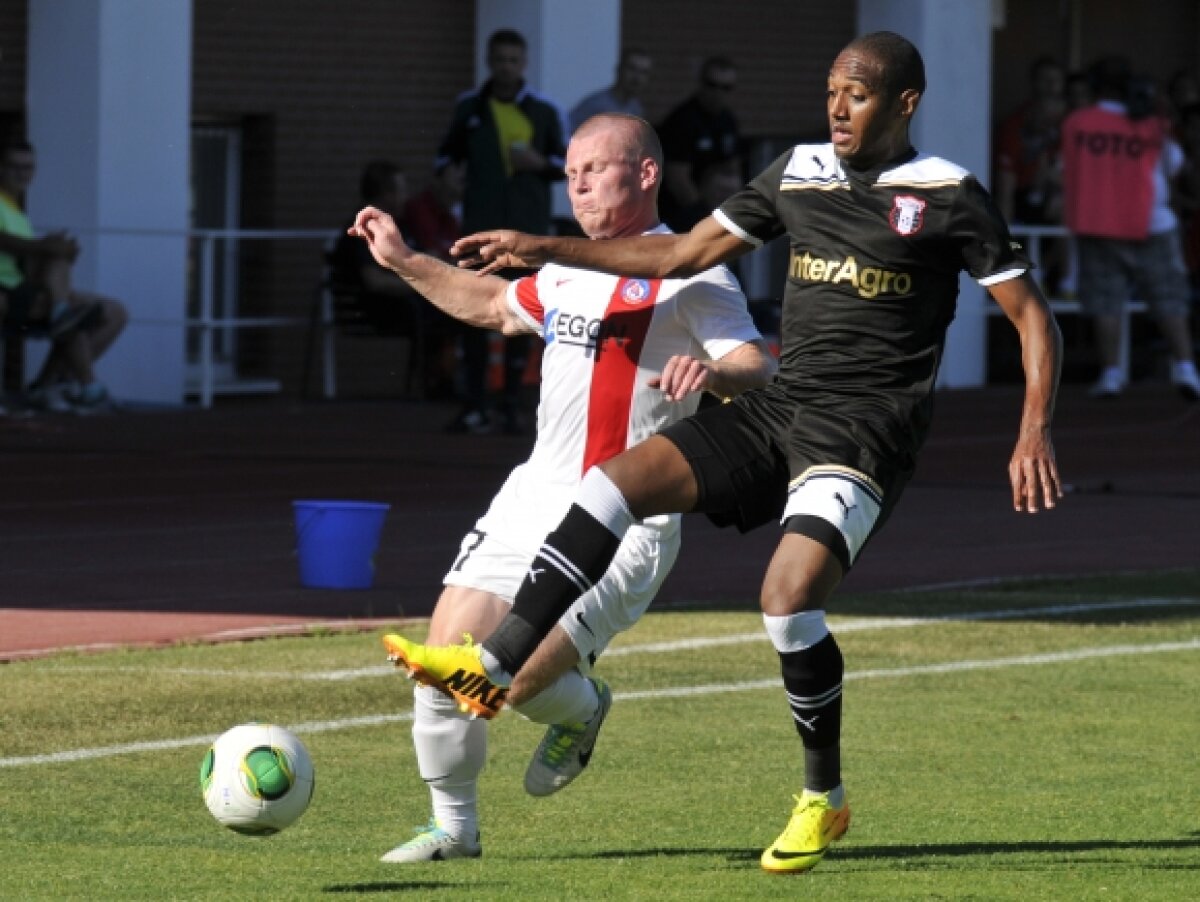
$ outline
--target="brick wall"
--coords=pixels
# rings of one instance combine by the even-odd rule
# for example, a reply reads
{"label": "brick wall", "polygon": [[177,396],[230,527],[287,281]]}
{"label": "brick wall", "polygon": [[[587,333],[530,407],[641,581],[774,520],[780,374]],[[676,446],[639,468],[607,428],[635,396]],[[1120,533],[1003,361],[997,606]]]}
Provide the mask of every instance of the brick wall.
{"label": "brick wall", "polygon": [[[456,95],[473,83],[475,0],[241,0],[194,0],[193,117],[196,122],[240,123],[244,130],[243,226],[271,228],[336,228],[357,207],[358,170],[369,158],[390,157],[406,168],[416,188],[427,172]],[[655,58],[655,73],[645,101],[654,121],[694,90],[700,60],[717,52],[732,57],[739,67],[739,87],[731,100],[746,135],[756,137],[824,136],[824,79],[835,53],[855,32],[854,4],[793,0],[628,0],[623,5],[622,42],[647,48]],[[313,248],[246,248],[244,310],[255,313],[305,315],[312,300],[320,259]],[[1034,55],[1057,47],[1056,21],[1039,0],[1009,0],[1010,23],[996,35],[997,103],[1007,106],[1023,93],[1025,67]],[[24,107],[27,0],[0,0],[0,129],[19,126]],[[1148,25],[1131,49],[1159,77],[1194,60],[1195,10],[1183,0],[1170,0],[1170,9],[1186,13],[1183,28]],[[283,378],[288,391],[295,391],[303,360],[303,330],[245,335],[247,374]],[[1089,56],[1118,35],[1130,13],[1118,0],[1100,0],[1090,8],[1082,49]],[[372,364],[365,363],[350,382],[370,384]],[[1155,56],[1144,44],[1167,40],[1169,51]],[[365,355],[354,352],[343,357],[346,368]]]}
{"label": "brick wall", "polygon": [[654,76],[646,97],[647,113],[655,123],[697,88],[700,62],[710,55],[727,55],[738,65],[739,81],[731,103],[746,136],[826,135],[824,98],[827,70],[839,50],[854,36],[855,16],[853,3],[820,3],[791,0],[756,0],[752,3],[732,3],[721,0],[657,0],[651,3],[628,0],[623,5],[622,38],[624,44],[646,48],[655,58]]}
{"label": "brick wall", "polygon": [[[258,228],[338,228],[359,205],[358,180],[363,163],[376,158],[390,158],[406,169],[415,190],[426,178],[456,95],[473,83],[473,0],[439,0],[435,3],[380,2],[376,0],[264,0],[232,4],[223,0],[194,0],[193,120],[244,124],[243,226]],[[246,246],[243,256],[243,312],[255,314],[304,316],[313,300],[320,263],[316,247],[309,245]],[[305,347],[303,330],[244,334],[240,364],[243,375],[281,377],[288,392],[298,388]],[[348,379],[370,362],[357,354],[342,356]]]}

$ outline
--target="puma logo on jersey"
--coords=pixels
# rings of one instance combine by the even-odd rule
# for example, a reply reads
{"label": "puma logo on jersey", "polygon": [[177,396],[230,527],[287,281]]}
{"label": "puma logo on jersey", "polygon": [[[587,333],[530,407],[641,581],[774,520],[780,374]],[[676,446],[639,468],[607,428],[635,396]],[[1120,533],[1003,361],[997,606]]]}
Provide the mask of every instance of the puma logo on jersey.
{"label": "puma logo on jersey", "polygon": [[867,266],[861,266],[853,255],[841,259],[816,257],[806,251],[800,256],[793,251],[789,266],[789,277],[798,280],[836,284],[849,283],[863,299],[872,299],[882,294],[890,294],[898,296],[908,296],[913,292],[912,274]]}

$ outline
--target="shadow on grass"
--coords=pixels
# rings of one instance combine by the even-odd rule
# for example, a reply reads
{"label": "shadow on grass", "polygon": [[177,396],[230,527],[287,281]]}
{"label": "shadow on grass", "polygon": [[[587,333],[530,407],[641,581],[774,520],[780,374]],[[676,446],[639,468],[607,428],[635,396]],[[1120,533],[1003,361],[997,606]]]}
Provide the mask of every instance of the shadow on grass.
{"label": "shadow on grass", "polygon": [[[380,881],[329,885],[322,888],[322,893],[339,894],[355,894],[394,893],[439,890],[448,891],[468,889],[466,884],[422,880],[398,881]],[[479,890],[477,885],[471,885],[471,889]]]}
{"label": "shadow on grass", "polygon": [[[835,846],[830,855],[839,860],[910,859],[1015,854],[1064,854],[1119,850],[1136,851],[1167,850],[1200,850],[1200,834],[1193,834],[1194,838],[1153,840],[1086,840],[1064,841],[969,842],[940,844]],[[692,848],[656,848],[635,850],[609,850],[583,855],[539,855],[540,859],[554,858],[569,859],[606,859],[701,856],[718,856],[732,862],[758,861],[762,849]],[[1200,869],[1200,861],[1193,867]]]}

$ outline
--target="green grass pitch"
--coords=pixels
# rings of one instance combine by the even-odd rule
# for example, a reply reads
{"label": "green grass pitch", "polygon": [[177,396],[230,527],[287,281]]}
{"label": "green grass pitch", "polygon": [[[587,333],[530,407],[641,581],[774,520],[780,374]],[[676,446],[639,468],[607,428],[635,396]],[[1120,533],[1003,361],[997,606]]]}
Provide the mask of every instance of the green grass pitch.
{"label": "green grass pitch", "polygon": [[[435,900],[714,899],[1180,900],[1200,898],[1200,571],[840,597],[830,616],[847,660],[844,772],[854,816],[851,832],[809,876],[779,877],[759,871],[757,856],[785,824],[801,779],[801,749],[778,682],[777,662],[755,613],[708,610],[656,613],[616,642],[598,668],[618,694],[589,771],[559,796],[535,800],[522,793],[522,773],[543,729],[507,712],[491,725],[488,764],[480,784],[484,858],[416,866],[383,865],[376,859],[428,819],[428,795],[416,772],[410,738],[411,684],[386,667],[377,635],[368,633],[56,656],[0,666],[0,899],[331,899],[353,897]],[[206,738],[248,720],[271,720],[297,729],[315,759],[316,791],[311,807],[295,826],[268,839],[239,836],[212,821],[199,795],[198,772]]]}

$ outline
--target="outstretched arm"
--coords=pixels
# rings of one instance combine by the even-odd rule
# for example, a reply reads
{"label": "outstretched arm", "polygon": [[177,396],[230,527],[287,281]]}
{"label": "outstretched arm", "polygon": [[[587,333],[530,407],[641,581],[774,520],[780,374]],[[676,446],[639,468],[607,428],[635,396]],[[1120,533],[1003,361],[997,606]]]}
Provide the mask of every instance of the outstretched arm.
{"label": "outstretched arm", "polygon": [[1019,432],[1009,468],[1015,510],[1035,513],[1042,508],[1051,509],[1063,495],[1051,438],[1051,424],[1061,367],[1061,334],[1045,299],[1033,278],[1027,273],[1019,277],[989,286],[989,292],[1002,308],[1019,333],[1026,384],[1025,396]]}
{"label": "outstretched arm", "polygon": [[580,238],[535,236],[507,230],[476,233],[459,239],[450,252],[460,260],[459,266],[480,267],[485,274],[509,267],[536,268],[552,262],[626,276],[649,278],[685,278],[735,258],[753,249],[751,245],[726,230],[710,215],[696,225],[690,232],[677,235],[647,235],[598,241]]}
{"label": "outstretched arm", "polygon": [[528,327],[510,310],[506,300],[508,282],[495,276],[480,278],[408,247],[393,218],[388,214],[374,207],[367,207],[359,212],[348,233],[366,240],[372,255],[380,265],[395,272],[406,283],[440,309],[455,318],[474,326],[515,334],[529,331]]}

